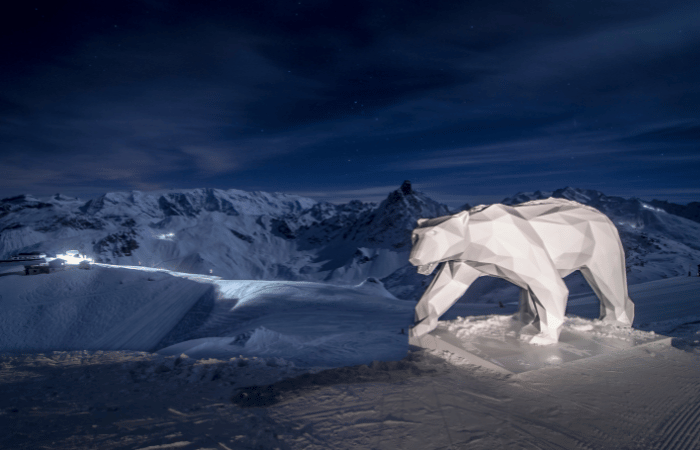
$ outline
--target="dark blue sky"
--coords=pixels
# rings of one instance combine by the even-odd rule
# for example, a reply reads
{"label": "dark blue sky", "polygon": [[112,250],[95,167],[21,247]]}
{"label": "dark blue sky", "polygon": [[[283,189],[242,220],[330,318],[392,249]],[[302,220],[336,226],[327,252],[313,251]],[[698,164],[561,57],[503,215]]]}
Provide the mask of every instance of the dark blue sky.
{"label": "dark blue sky", "polygon": [[365,1],[247,1],[196,2],[123,0],[111,2],[23,2],[3,11],[0,83],[0,198],[27,192],[40,196],[58,192],[87,198],[114,190],[211,187],[296,193],[327,201],[380,200],[408,178],[416,189],[450,205],[496,201],[520,191],[547,190],[568,186],[596,189],[612,195],[665,199],[682,203],[700,200],[700,4],[695,0],[595,0]]}

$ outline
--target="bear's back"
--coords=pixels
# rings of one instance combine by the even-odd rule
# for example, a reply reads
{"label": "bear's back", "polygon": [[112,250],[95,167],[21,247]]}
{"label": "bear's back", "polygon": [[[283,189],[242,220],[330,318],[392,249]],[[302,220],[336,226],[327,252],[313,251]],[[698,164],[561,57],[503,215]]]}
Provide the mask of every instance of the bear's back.
{"label": "bear's back", "polygon": [[[591,249],[596,243],[582,235],[581,227],[574,226],[576,222],[596,222],[606,228],[614,228],[609,219],[596,209],[571,200],[556,198],[537,200],[511,206],[499,204],[477,207],[469,211],[475,227],[490,227],[480,231],[480,235],[490,234],[492,225],[489,225],[490,217],[495,217],[503,213],[509,213],[523,218],[533,227],[558,269],[570,269],[566,261],[570,260],[568,255],[581,253],[590,255]],[[488,208],[497,208],[500,212],[489,212]],[[510,239],[514,238],[515,233],[505,238]]]}
{"label": "bear's back", "polygon": [[[607,216],[596,209],[571,200],[555,198],[546,199],[523,203],[514,207],[530,223],[542,240],[556,267],[566,273],[570,270],[577,269],[585,259],[584,255],[591,255],[596,244],[595,239],[587,230],[593,223],[597,223],[596,228],[606,229],[613,233],[617,233],[612,223]],[[589,224],[583,227],[575,224],[585,222]],[[582,255],[578,258],[572,259],[572,255]]]}
{"label": "bear's back", "polygon": [[543,216],[560,213],[570,213],[577,214],[575,210],[578,210],[582,216],[590,218],[592,216],[605,216],[596,209],[578,202],[566,199],[550,197],[551,198],[535,200],[514,205],[495,204],[489,205],[479,205],[472,208],[469,211],[470,216],[478,219],[482,212],[490,208],[499,208],[505,210],[514,209],[514,212],[528,220],[531,220]]}
{"label": "bear's back", "polygon": [[525,218],[529,220],[544,216],[561,213],[579,214],[583,217],[591,217],[591,213],[595,216],[604,216],[601,212],[594,208],[572,200],[550,197],[550,198],[531,201],[511,206],[520,214]]}

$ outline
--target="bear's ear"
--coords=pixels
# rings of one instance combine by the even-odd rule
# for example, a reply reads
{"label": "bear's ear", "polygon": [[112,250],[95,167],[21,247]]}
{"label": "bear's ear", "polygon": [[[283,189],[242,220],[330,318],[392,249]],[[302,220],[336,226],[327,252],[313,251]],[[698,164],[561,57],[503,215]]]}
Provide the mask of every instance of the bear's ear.
{"label": "bear's ear", "polygon": [[424,218],[420,218],[417,220],[417,224],[419,227],[423,225],[429,219]]}
{"label": "bear's ear", "polygon": [[465,226],[468,223],[469,219],[469,212],[466,210],[457,214],[456,217],[458,217]]}

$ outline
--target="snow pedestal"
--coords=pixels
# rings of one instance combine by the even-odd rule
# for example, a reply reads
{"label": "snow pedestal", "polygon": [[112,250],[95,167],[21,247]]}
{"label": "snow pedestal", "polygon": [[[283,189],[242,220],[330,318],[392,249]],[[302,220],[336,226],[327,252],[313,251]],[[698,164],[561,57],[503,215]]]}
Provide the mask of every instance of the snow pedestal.
{"label": "snow pedestal", "polygon": [[542,346],[530,344],[528,340],[537,333],[533,326],[524,324],[512,316],[492,315],[473,317],[459,318],[455,321],[441,322],[435,330],[423,336],[409,338],[409,344],[439,352],[447,351],[473,364],[504,374],[516,374],[563,364],[652,344],[656,345],[669,346],[672,338],[649,332],[613,326],[600,321],[577,318],[567,318],[557,344]]}

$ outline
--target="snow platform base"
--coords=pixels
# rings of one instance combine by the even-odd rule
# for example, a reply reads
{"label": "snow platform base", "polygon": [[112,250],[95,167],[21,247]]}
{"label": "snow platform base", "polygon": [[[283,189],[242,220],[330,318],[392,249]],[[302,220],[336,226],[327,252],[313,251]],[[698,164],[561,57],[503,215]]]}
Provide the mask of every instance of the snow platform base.
{"label": "snow platform base", "polygon": [[564,325],[557,344],[542,346],[530,344],[529,339],[537,332],[532,325],[526,325],[510,316],[494,315],[460,318],[450,322],[440,322],[437,329],[420,337],[409,337],[409,344],[418,347],[440,352],[447,351],[473,364],[504,374],[517,374],[559,365],[643,346],[670,346],[672,338],[649,332],[612,326],[600,321],[569,317]]}

